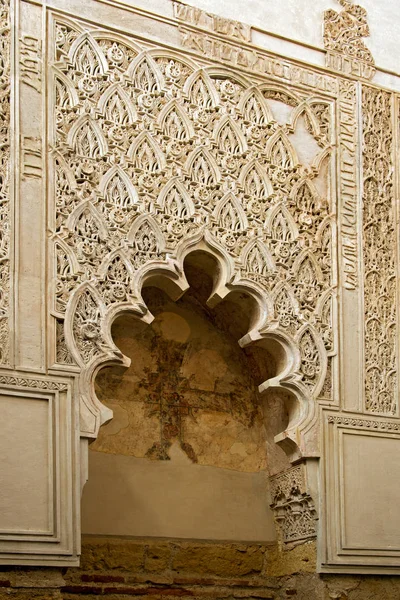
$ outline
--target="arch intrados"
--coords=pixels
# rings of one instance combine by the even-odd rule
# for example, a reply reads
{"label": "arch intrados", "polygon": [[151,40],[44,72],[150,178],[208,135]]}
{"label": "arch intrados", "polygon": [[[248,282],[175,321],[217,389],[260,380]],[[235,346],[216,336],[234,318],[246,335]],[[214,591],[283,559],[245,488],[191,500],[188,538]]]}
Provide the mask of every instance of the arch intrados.
{"label": "arch intrados", "polygon": [[[200,263],[210,279],[209,292],[204,300],[209,309],[216,310],[225,303],[233,303],[249,313],[247,331],[237,341],[244,350],[259,348],[274,357],[275,375],[261,382],[258,387],[261,397],[267,399],[272,392],[281,399],[288,416],[288,429],[284,432],[277,432],[276,441],[284,450],[292,460],[298,458],[300,454],[295,438],[294,430],[305,417],[307,412],[306,402],[299,383],[299,376],[290,374],[300,365],[299,351],[293,346],[293,342],[282,332],[272,330],[268,332],[268,320],[271,316],[262,295],[244,282],[227,281],[227,266],[224,262],[223,257],[201,245],[181,254],[181,269],[170,269],[154,266],[154,269],[148,268],[142,277],[140,291],[149,287],[155,287],[164,291],[174,303],[186,293],[190,287],[185,268],[192,261]],[[119,306],[107,314],[107,329],[110,346],[115,348],[117,352],[112,359],[98,361],[92,374],[92,382],[103,366],[117,365],[128,367],[131,361],[128,357],[123,355],[113,342],[111,331],[113,323],[124,314],[130,314],[140,321],[150,324],[154,318],[141,294],[141,300],[135,305]]]}

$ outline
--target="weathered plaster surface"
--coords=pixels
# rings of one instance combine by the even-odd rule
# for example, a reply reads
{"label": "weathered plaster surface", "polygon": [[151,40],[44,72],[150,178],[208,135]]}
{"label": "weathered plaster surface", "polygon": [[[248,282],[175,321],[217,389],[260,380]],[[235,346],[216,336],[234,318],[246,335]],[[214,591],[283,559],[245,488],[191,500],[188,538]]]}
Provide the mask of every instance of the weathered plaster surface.
{"label": "weathered plaster surface", "polygon": [[[256,384],[273,375],[274,363],[271,354],[240,349],[236,339],[217,323],[230,320],[234,329],[234,315],[229,306],[215,315],[198,301],[195,294],[188,293],[177,303],[172,302],[159,291],[154,289],[147,295],[147,304],[156,318],[150,326],[144,326],[133,319],[121,319],[114,326],[114,341],[124,354],[132,358],[131,366],[121,374],[121,369],[110,367],[101,372],[96,380],[99,398],[112,408],[117,407],[114,419],[100,430],[100,435],[92,445],[92,450],[147,458],[168,460],[169,445],[176,440],[192,462],[250,472],[264,470],[268,467],[265,444],[269,417],[267,407],[265,421]],[[274,432],[270,432],[269,437],[272,442]]]}

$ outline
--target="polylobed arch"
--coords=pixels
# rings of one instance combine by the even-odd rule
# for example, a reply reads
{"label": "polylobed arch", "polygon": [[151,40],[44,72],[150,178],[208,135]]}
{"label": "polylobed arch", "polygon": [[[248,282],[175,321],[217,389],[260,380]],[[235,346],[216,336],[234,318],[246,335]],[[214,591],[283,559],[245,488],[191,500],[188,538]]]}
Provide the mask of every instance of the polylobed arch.
{"label": "polylobed arch", "polygon": [[[303,429],[311,429],[315,415],[315,400],[301,380],[300,366],[301,356],[296,341],[280,328],[273,314],[273,303],[267,292],[254,282],[243,279],[236,273],[233,260],[209,235],[201,233],[182,242],[174,258],[150,261],[136,272],[130,301],[112,305],[108,309],[91,284],[83,284],[96,298],[99,305],[99,317],[95,334],[97,349],[89,362],[83,364],[79,380],[81,404],[81,436],[93,440],[97,435],[100,426],[112,418],[110,411],[97,398],[94,388],[94,382],[97,374],[104,366],[113,364],[128,366],[130,362],[114,344],[111,334],[112,323],[123,313],[129,313],[145,323],[149,323],[154,319],[142,297],[143,288],[154,285],[167,293],[175,301],[186,292],[189,286],[184,271],[184,263],[186,258],[196,252],[202,252],[213,258],[217,267],[213,275],[213,286],[206,304],[212,309],[233,293],[241,293],[249,297],[255,307],[248,329],[239,341],[240,347],[260,346],[273,353],[277,363],[277,371],[274,377],[262,382],[259,389],[261,393],[271,390],[282,392],[289,399],[287,408],[289,417],[286,429],[277,433],[275,440],[284,450],[292,461],[315,454],[315,449],[302,434]],[[83,290],[81,285],[72,295],[66,313],[66,337],[70,347],[77,346],[74,337],[76,330],[76,310]]]}

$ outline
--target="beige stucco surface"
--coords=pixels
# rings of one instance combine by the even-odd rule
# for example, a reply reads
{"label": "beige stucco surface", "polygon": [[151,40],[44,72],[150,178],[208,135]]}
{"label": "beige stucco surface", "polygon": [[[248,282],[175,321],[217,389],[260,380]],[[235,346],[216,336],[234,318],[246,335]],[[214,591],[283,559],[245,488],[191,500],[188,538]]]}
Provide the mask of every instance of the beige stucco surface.
{"label": "beige stucco surface", "polygon": [[226,469],[193,465],[177,446],[172,451],[172,461],[153,461],[126,456],[113,455],[97,452],[90,452],[89,463],[89,481],[84,490],[82,502],[82,525],[84,533],[98,534],[234,540],[273,541],[276,536],[272,513],[268,507],[267,478],[264,473],[241,473]]}

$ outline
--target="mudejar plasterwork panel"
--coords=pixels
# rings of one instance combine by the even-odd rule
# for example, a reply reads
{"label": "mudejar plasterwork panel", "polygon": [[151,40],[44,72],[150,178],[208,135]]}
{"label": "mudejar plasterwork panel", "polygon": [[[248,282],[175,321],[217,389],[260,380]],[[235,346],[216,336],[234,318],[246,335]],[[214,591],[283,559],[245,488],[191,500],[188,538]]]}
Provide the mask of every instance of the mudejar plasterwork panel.
{"label": "mudejar plasterwork panel", "polygon": [[[232,291],[254,309],[247,333],[238,341],[241,346],[261,345],[277,363],[257,389],[265,406],[273,395],[284,416],[270,436],[282,447],[284,464],[271,468],[270,497],[281,543],[292,545],[318,537],[321,571],[399,568],[398,548],[384,565],[366,539],[368,527],[356,528],[357,510],[347,510],[345,524],[340,512],[353,501],[341,479],[344,470],[354,492],[361,489],[356,480],[366,455],[371,466],[365,488],[380,488],[383,478],[375,447],[389,460],[398,444],[397,338],[398,256],[396,200],[399,177],[394,168],[399,139],[394,93],[366,81],[374,75],[381,82],[383,75],[363,42],[368,33],[366,11],[344,0],[341,10],[325,14],[325,47],[314,64],[304,62],[305,48],[294,59],[285,57],[286,42],[280,38],[282,56],[269,51],[270,34],[176,1],[169,5],[169,15],[156,15],[135,5],[88,0],[66,12],[69,0],[52,0],[52,8],[22,0],[12,6],[11,50],[7,3],[2,4],[0,127],[2,139],[0,170],[0,359],[6,368],[0,380],[4,406],[14,414],[13,428],[21,426],[13,398],[41,409],[41,401],[64,411],[54,430],[55,443],[64,435],[63,472],[65,490],[72,490],[70,516],[60,537],[66,553],[57,564],[76,564],[79,544],[67,545],[71,531],[79,541],[78,497],[86,476],[87,442],[113,414],[96,398],[94,383],[98,371],[107,364],[129,365],[110,335],[114,318],[128,311],[144,324],[151,323],[151,292],[142,293],[142,287],[153,284],[168,294],[171,305],[189,288],[183,263],[194,250],[208,253],[215,277],[207,308],[211,314]],[[356,544],[355,552],[335,542],[335,533],[344,523]],[[10,56],[15,56],[15,89],[9,84]],[[24,557],[28,564],[50,563],[54,557]],[[182,414],[167,423],[174,441]],[[10,119],[18,135],[11,154],[9,146]],[[10,270],[10,238],[14,240],[15,266]],[[160,412],[166,413],[164,388],[160,385]],[[395,494],[397,482],[388,479],[384,481]],[[9,311],[14,285],[16,311]],[[191,283],[190,260],[186,262],[187,277]],[[325,52],[328,67],[320,66]],[[265,409],[265,423],[273,415]]]}
{"label": "mudejar plasterwork panel", "polygon": [[374,57],[362,38],[368,37],[370,33],[367,15],[367,11],[362,6],[355,4],[350,0],[338,0],[343,8],[340,12],[330,9],[324,12],[324,45],[327,51],[326,60],[327,66],[335,70],[367,79],[371,79],[376,71]]}
{"label": "mudejar plasterwork panel", "polygon": [[[332,320],[335,302],[336,271],[335,248],[335,200],[332,194],[321,192],[322,173],[331,159],[334,125],[331,99],[266,82],[258,83],[216,65],[209,66],[163,48],[144,47],[132,39],[101,30],[90,30],[84,24],[56,18],[52,26],[55,43],[52,51],[51,96],[54,107],[50,122],[55,208],[51,223],[54,272],[57,278],[53,312],[57,320],[58,341],[57,360],[63,364],[77,363],[84,371],[109,354],[118,359],[118,353],[103,328],[110,315],[129,307],[141,312],[140,282],[153,263],[159,269],[180,271],[179,256],[202,238],[230,267],[228,284],[250,290],[263,300],[267,315],[262,325],[300,349],[293,378],[304,396],[332,399],[331,384],[322,388],[335,348]],[[295,145],[298,132],[313,149],[309,157],[300,159]]]}
{"label": "mudejar plasterwork panel", "polygon": [[398,341],[397,318],[397,282],[396,278],[397,266],[396,254],[398,233],[396,226],[397,220],[394,194],[393,165],[393,149],[394,145],[392,95],[388,92],[364,86],[362,94],[363,118],[363,156],[364,178],[363,207],[364,315],[365,357],[365,408],[368,412],[392,414],[396,414],[398,405],[397,363]]}
{"label": "mudejar plasterwork panel", "polygon": [[1,30],[0,43],[0,139],[1,146],[0,161],[0,364],[8,365],[10,361],[10,307],[11,303],[10,292],[10,283],[11,269],[10,265],[11,221],[10,198],[10,25],[9,4],[8,0],[3,0],[0,4],[0,26]]}

